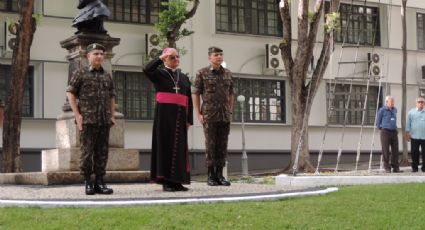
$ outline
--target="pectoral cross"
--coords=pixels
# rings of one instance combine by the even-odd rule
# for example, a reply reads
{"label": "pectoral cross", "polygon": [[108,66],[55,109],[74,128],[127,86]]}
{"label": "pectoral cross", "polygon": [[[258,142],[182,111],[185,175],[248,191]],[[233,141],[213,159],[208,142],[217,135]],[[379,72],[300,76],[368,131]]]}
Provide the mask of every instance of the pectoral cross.
{"label": "pectoral cross", "polygon": [[177,86],[173,87],[174,91],[175,89],[176,94],[179,92],[177,91],[181,89]]}

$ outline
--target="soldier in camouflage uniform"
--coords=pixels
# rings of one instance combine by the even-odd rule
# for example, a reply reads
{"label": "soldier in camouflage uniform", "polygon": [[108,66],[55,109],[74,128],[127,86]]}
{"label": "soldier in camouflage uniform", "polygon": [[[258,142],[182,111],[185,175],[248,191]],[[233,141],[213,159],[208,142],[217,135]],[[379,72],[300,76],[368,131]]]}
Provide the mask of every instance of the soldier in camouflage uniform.
{"label": "soldier in camouflage uniform", "polygon": [[[223,175],[223,168],[226,162],[228,138],[233,108],[233,101],[234,97],[232,75],[230,71],[222,66],[223,58],[223,51],[217,47],[210,47],[208,50],[208,58],[211,66],[200,69],[197,73],[194,85],[192,91],[195,114],[204,128],[206,147],[206,165],[208,168],[208,179],[207,184],[211,186],[221,185],[230,186],[230,182],[226,181]],[[200,98],[202,95],[202,106],[200,106]]]}
{"label": "soldier in camouflage uniform", "polygon": [[[115,110],[115,95],[114,86],[111,75],[102,68],[104,57],[105,47],[97,43],[93,43],[87,47],[87,58],[89,62],[89,66],[82,68],[71,77],[67,90],[67,96],[73,112],[75,116],[77,126],[80,132],[81,155],[80,162],[80,173],[84,176],[85,184],[85,191],[87,195],[92,195],[96,193],[103,194],[112,194],[113,190],[109,188],[104,184],[103,179],[108,158],[109,128],[115,124],[114,112]],[[94,173],[96,177],[94,185],[91,180],[91,175]]]}

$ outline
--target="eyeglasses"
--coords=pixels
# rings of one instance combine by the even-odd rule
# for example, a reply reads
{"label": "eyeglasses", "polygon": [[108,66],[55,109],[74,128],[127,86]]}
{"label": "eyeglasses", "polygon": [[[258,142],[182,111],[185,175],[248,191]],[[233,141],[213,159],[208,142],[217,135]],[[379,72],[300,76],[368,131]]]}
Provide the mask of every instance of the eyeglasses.
{"label": "eyeglasses", "polygon": [[178,55],[173,55],[168,57],[172,60],[178,59],[181,57]]}

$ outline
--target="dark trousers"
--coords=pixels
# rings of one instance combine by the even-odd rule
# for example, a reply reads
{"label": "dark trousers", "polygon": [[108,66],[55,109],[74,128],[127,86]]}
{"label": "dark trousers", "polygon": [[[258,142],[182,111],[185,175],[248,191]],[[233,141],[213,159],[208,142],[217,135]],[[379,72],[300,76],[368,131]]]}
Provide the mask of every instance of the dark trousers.
{"label": "dark trousers", "polygon": [[[384,167],[387,171],[391,169],[391,167],[395,169],[399,169],[399,155],[398,134],[396,130],[392,131],[392,130],[381,129],[380,135],[381,141],[383,158],[384,162]],[[390,162],[390,158],[391,160],[391,165]],[[391,147],[391,152],[390,150]]]}
{"label": "dark trousers", "polygon": [[206,167],[220,166],[224,168],[227,155],[228,136],[230,131],[230,122],[208,122],[204,124],[204,128],[206,151]]}
{"label": "dark trousers", "polygon": [[411,142],[411,147],[412,165],[412,169],[417,170],[418,170],[419,160],[419,148],[421,148],[422,160],[422,171],[424,171],[425,169],[424,161],[425,157],[425,140],[423,139],[413,139],[412,137]]}
{"label": "dark trousers", "polygon": [[110,127],[108,126],[103,126],[91,125],[87,124],[83,125],[83,129],[80,133],[81,154],[80,159],[80,171],[81,175],[88,176],[94,173],[96,175],[101,176],[105,175],[105,169],[107,164],[108,158],[109,135]]}

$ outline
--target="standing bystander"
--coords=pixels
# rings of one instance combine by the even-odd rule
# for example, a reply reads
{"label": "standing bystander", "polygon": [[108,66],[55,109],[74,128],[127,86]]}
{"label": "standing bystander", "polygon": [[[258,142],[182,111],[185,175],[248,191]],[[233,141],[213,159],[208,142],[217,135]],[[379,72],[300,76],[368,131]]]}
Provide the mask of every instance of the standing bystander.
{"label": "standing bystander", "polygon": [[392,168],[394,173],[401,172],[399,168],[399,146],[398,142],[397,119],[397,110],[394,106],[394,98],[391,96],[387,96],[385,99],[385,106],[381,107],[378,112],[377,117],[376,125],[379,130],[380,128],[380,135],[384,164],[385,172],[390,173]]}
{"label": "standing bystander", "polygon": [[407,140],[411,142],[412,172],[417,172],[419,163],[419,148],[421,148],[422,162],[422,166],[421,168],[422,172],[425,172],[425,166],[424,162],[425,158],[425,114],[424,105],[425,99],[419,96],[416,100],[416,108],[411,109],[408,113],[406,125],[406,136]]}

